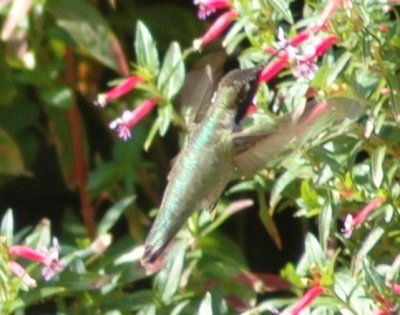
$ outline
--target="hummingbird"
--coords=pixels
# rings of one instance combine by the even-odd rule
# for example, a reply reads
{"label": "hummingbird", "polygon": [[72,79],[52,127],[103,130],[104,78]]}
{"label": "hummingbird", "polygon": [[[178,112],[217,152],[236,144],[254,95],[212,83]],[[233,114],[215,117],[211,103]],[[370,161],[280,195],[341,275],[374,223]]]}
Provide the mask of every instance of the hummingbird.
{"label": "hummingbird", "polygon": [[168,177],[168,182],[162,200],[159,212],[151,228],[144,245],[144,252],[140,263],[144,266],[154,263],[166,249],[170,242],[192,214],[198,210],[212,207],[222,193],[235,171],[243,175],[252,175],[263,167],[269,159],[274,158],[315,137],[331,123],[342,123],[347,117],[354,121],[358,119],[363,111],[358,102],[342,97],[330,99],[306,110],[298,118],[289,116],[283,117],[276,122],[274,126],[251,128],[244,128],[243,121],[248,108],[256,94],[259,74],[276,54],[274,54],[265,62],[250,69],[236,69],[229,72],[220,80],[212,98],[202,112],[196,116],[196,121],[190,129],[186,142],[176,158]]}

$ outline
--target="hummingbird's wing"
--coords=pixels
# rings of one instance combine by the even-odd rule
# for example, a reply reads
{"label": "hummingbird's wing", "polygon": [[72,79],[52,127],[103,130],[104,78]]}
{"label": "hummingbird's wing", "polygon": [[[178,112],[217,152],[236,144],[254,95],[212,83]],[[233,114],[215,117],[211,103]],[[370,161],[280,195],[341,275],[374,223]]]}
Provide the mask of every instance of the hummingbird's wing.
{"label": "hummingbird's wing", "polygon": [[179,96],[179,101],[182,105],[182,112],[185,118],[186,124],[190,129],[193,124],[196,124],[202,121],[208,108],[219,81],[223,74],[223,68],[226,58],[226,54],[223,52],[215,52],[209,54],[196,63],[191,71],[186,76],[184,85]]}
{"label": "hummingbird's wing", "polygon": [[251,175],[264,166],[268,160],[275,158],[284,153],[292,151],[300,147],[321,137],[322,133],[333,127],[343,129],[349,126],[349,124],[360,118],[364,112],[364,108],[358,100],[346,97],[335,97],[314,106],[309,106],[301,116],[295,120],[288,117],[281,118],[274,126],[270,126],[264,130],[244,130],[235,134],[233,139],[234,157],[235,164],[239,171],[244,175]]}

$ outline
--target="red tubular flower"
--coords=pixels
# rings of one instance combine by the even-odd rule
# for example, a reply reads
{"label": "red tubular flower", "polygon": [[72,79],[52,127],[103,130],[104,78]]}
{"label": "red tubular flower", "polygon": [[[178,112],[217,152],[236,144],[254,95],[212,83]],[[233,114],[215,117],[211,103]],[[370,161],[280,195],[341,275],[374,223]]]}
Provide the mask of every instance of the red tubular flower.
{"label": "red tubular flower", "polygon": [[266,82],[270,80],[276,76],[288,63],[289,65],[289,59],[287,55],[288,54],[283,54],[283,55],[279,57],[279,59],[274,62],[265,68],[264,68],[260,74],[258,79],[259,83]]}
{"label": "red tubular flower", "polygon": [[20,257],[39,262],[43,264],[47,264],[48,260],[48,255],[44,252],[39,251],[31,248],[24,245],[14,245],[16,246],[11,246],[9,249],[9,254],[12,256],[16,256]]}
{"label": "red tubular flower", "polygon": [[300,299],[290,311],[289,314],[293,315],[297,315],[303,310],[307,307],[322,293],[323,293],[324,289],[321,285],[317,285],[308,290]]}
{"label": "red tubular flower", "polygon": [[209,29],[200,39],[196,39],[193,44],[193,45],[196,50],[200,50],[203,46],[211,42],[220,36],[232,22],[235,18],[236,18],[237,14],[236,12],[231,10],[221,15],[217,18],[213,24]]}
{"label": "red tubular flower", "polygon": [[244,115],[249,116],[256,111],[257,111],[257,106],[253,104],[251,104],[247,107],[246,114]]}
{"label": "red tubular flower", "polygon": [[351,214],[347,215],[344,224],[344,228],[342,231],[343,235],[347,238],[351,237],[351,235],[354,229],[360,226],[366,219],[370,213],[371,213],[383,203],[387,200],[383,197],[377,197],[368,203],[353,217]]}
{"label": "red tubular flower", "polygon": [[119,84],[107,92],[98,95],[98,98],[95,104],[100,106],[103,107],[109,102],[127,94],[133,90],[140,81],[141,83],[142,79],[138,76],[131,76],[123,81]]}
{"label": "red tubular flower", "polygon": [[228,1],[224,0],[194,0],[194,4],[199,6],[199,10],[198,15],[200,19],[204,19],[208,16],[216,11],[216,10],[228,8],[230,7],[230,3]]}
{"label": "red tubular flower", "polygon": [[312,57],[316,58],[322,56],[332,45],[336,43],[338,39],[336,35],[331,35],[321,41],[315,48],[315,55]]}
{"label": "red tubular flower", "polygon": [[62,262],[58,259],[59,246],[57,240],[53,238],[53,247],[49,250],[44,250],[42,251],[36,250],[24,245],[17,245],[9,247],[9,254],[12,256],[16,256],[35,261],[40,263],[44,265],[42,270],[42,274],[45,280],[50,280],[56,273],[61,271],[64,266]]}
{"label": "red tubular flower", "polygon": [[149,98],[144,101],[137,107],[131,111],[125,111],[121,117],[116,119],[110,123],[109,127],[112,129],[116,129],[119,137],[125,140],[131,137],[130,129],[151,112],[159,100],[158,98]]}
{"label": "red tubular flower", "polygon": [[310,37],[311,33],[311,31],[307,29],[306,29],[297,34],[296,36],[289,40],[290,45],[295,46],[297,46],[308,39]]}

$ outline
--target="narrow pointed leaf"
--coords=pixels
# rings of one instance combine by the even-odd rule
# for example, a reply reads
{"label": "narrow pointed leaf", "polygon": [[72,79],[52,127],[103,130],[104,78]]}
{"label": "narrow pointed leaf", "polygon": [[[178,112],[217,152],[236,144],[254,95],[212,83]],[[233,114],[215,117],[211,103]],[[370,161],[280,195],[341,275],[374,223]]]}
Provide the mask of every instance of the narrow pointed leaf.
{"label": "narrow pointed leaf", "polygon": [[162,66],[158,78],[157,84],[163,95],[167,100],[171,100],[175,96],[182,86],[184,81],[185,75],[185,70],[183,60],[183,58],[179,44],[174,41],[170,46],[167,52]]}
{"label": "narrow pointed leaf", "polygon": [[201,302],[198,313],[198,315],[212,315],[214,314],[212,304],[212,297],[210,293],[211,292],[206,292],[205,296]]}
{"label": "narrow pointed leaf", "polygon": [[371,159],[372,180],[376,188],[380,188],[383,178],[384,178],[383,163],[385,157],[386,151],[386,147],[378,147],[373,153]]}
{"label": "narrow pointed leaf", "polygon": [[284,0],[269,0],[268,3],[272,6],[283,16],[287,23],[291,24],[295,23],[294,22],[288,2]]}
{"label": "narrow pointed leaf", "polygon": [[319,216],[319,235],[322,248],[325,253],[327,253],[329,237],[331,233],[332,226],[333,220],[333,214],[332,205],[328,202],[326,202],[323,207],[320,215]]}
{"label": "narrow pointed leaf", "polygon": [[383,228],[378,226],[370,232],[368,236],[362,244],[354,259],[352,263],[352,270],[353,274],[358,274],[358,273],[361,269],[363,260],[367,257],[368,253],[372,250],[382,237],[384,235],[385,231]]}
{"label": "narrow pointed leaf", "polygon": [[259,212],[259,216],[261,220],[269,235],[270,235],[278,249],[282,249],[282,242],[280,237],[279,232],[273,219],[266,204],[264,194],[261,192],[259,192],[259,203],[260,207]]}
{"label": "narrow pointed leaf", "polygon": [[64,1],[62,0],[52,0],[47,2],[47,8],[54,17],[58,25],[68,32],[68,33],[86,54],[90,55],[98,61],[116,71],[120,70],[119,69],[118,61],[115,55],[115,45],[120,45],[107,22],[94,7],[92,7],[87,1],[73,0]]}
{"label": "narrow pointed leaf", "polygon": [[13,228],[14,226],[13,213],[12,209],[8,208],[2,219],[0,229],[0,235],[4,237],[8,245],[12,245],[13,243]]}
{"label": "narrow pointed leaf", "polygon": [[121,216],[128,206],[132,204],[136,198],[136,196],[129,196],[124,198],[114,205],[108,210],[100,221],[97,228],[97,236],[107,233],[114,225]]}
{"label": "narrow pointed leaf", "polygon": [[179,285],[182,274],[184,263],[186,244],[183,242],[177,242],[173,247],[169,254],[165,265],[161,272],[158,273],[155,282],[155,287],[164,302],[169,303],[171,299],[179,288]]}
{"label": "narrow pointed leaf", "polygon": [[24,163],[20,150],[17,144],[7,132],[1,129],[0,130],[0,174],[17,175],[21,175],[26,174]]}
{"label": "narrow pointed leaf", "polygon": [[149,31],[143,22],[138,21],[136,28],[135,37],[135,48],[137,63],[139,67],[146,68],[150,70],[153,76],[157,76],[159,71],[159,59],[155,41],[153,39]]}

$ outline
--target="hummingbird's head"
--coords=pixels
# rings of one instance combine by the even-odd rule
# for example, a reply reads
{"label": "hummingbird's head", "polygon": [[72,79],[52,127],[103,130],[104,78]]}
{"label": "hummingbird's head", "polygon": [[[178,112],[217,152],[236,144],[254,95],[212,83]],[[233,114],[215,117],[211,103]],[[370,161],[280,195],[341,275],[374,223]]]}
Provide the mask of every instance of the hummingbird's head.
{"label": "hummingbird's head", "polygon": [[257,68],[243,69],[236,69],[229,72],[223,77],[218,87],[217,94],[221,95],[225,98],[229,108],[236,109],[235,122],[238,125],[246,113],[248,108],[251,104],[257,90],[258,76],[260,72],[258,66]]}

